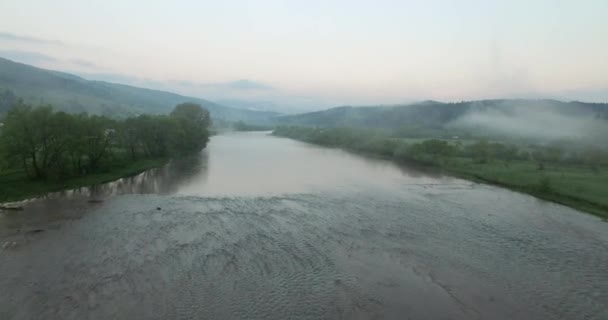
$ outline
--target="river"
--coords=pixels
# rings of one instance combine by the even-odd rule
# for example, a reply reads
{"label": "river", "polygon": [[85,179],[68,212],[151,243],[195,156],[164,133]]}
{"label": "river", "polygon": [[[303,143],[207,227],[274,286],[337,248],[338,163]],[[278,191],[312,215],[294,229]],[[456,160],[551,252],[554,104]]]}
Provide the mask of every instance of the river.
{"label": "river", "polygon": [[608,224],[593,216],[504,189],[401,167],[383,160],[372,159],[257,132],[224,134],[213,137],[207,149],[197,156],[174,160],[164,167],[104,185],[53,194],[23,203],[23,212],[0,212],[0,319],[608,319]]}

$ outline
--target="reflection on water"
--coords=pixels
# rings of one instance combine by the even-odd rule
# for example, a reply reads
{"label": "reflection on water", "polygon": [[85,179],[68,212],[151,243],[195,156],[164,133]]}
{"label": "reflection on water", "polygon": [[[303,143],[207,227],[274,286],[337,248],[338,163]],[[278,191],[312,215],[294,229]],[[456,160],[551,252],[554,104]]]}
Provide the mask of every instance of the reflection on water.
{"label": "reflection on water", "polygon": [[31,229],[49,222],[72,218],[78,218],[90,207],[99,204],[111,196],[125,194],[172,194],[176,192],[181,184],[194,178],[204,180],[207,174],[208,162],[208,152],[204,151],[193,155],[174,159],[162,167],[151,169],[134,176],[122,178],[112,182],[57,192],[50,193],[44,196],[19,202],[18,205],[23,206],[24,210],[17,213],[7,212],[0,212],[0,235],[18,233],[23,229]]}
{"label": "reflection on water", "polygon": [[124,194],[147,194],[151,193],[164,194],[172,194],[176,192],[181,184],[195,177],[204,180],[207,174],[208,162],[208,153],[206,150],[197,154],[174,159],[166,165],[162,167],[152,169],[132,177],[123,178],[113,182],[71,191],[70,192],[77,193],[91,197],[106,197],[111,195]]}
{"label": "reflection on water", "polygon": [[361,185],[377,189],[393,189],[405,183],[413,184],[450,183],[467,183],[462,180],[433,176],[419,170],[397,166],[389,161],[362,157],[341,150],[326,148],[282,138],[273,137],[263,131],[255,133],[234,133],[217,136],[213,138],[208,148],[208,169],[204,178],[202,172],[188,180],[184,180],[176,190],[176,194],[194,196],[267,196],[329,191],[345,191]]}
{"label": "reflection on water", "polygon": [[112,182],[51,193],[36,199],[31,199],[26,202],[56,199],[83,198],[89,198],[93,200],[100,200],[114,195],[127,194],[172,194],[176,192],[181,184],[194,177],[204,180],[207,174],[208,160],[208,153],[205,149],[203,152],[171,160],[168,164],[158,168],[154,168],[141,173],[134,176],[122,178]]}

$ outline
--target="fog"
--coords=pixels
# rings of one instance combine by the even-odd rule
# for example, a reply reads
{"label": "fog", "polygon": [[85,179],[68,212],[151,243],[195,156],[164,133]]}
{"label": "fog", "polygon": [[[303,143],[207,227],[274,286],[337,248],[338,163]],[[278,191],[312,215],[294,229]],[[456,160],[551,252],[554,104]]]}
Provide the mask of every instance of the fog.
{"label": "fog", "polygon": [[549,104],[532,106],[524,103],[513,102],[502,105],[498,108],[477,108],[449,123],[449,127],[479,131],[490,134],[501,135],[519,138],[526,138],[542,140],[574,139],[590,141],[598,141],[604,137],[608,136],[608,121],[597,116],[597,112],[591,111],[574,114],[556,105]]}

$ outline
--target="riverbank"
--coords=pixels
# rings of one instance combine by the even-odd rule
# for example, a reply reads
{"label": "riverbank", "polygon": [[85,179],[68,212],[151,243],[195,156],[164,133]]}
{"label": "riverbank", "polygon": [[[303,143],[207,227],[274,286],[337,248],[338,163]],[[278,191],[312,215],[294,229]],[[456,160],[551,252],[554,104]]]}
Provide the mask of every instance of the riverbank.
{"label": "riverbank", "polygon": [[495,185],[531,195],[541,199],[565,205],[603,218],[608,219],[608,202],[606,198],[608,182],[608,178],[605,173],[594,173],[586,168],[571,166],[546,166],[540,174],[536,164],[529,161],[522,161],[509,164],[509,166],[499,163],[480,164],[468,163],[467,159],[460,159],[441,167],[445,173],[465,179]]}
{"label": "riverbank", "polygon": [[105,170],[83,176],[79,176],[71,178],[58,180],[32,180],[28,178],[24,172],[20,170],[16,170],[5,172],[0,172],[0,203],[17,201],[40,196],[48,193],[105,183],[109,182],[122,178],[136,175],[144,171],[164,165],[168,162],[169,158],[154,158],[152,159],[141,159],[127,163],[115,164],[106,168]]}
{"label": "riverbank", "polygon": [[409,154],[411,144],[380,136],[370,136],[356,130],[300,128],[278,128],[272,135],[280,136],[315,144],[331,147],[336,147],[360,154],[376,156],[400,163],[421,165],[431,170],[439,170],[443,173],[465,179],[499,186],[534,196],[538,198],[568,206],[608,220],[608,168],[603,167],[592,170],[588,167],[577,165],[555,164],[542,164],[528,160],[495,160],[480,161],[471,157],[466,157],[447,154]]}

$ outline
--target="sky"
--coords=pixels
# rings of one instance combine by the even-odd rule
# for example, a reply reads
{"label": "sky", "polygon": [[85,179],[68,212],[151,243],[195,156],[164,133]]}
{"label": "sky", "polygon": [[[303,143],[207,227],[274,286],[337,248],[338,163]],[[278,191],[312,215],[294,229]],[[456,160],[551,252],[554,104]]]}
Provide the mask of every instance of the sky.
{"label": "sky", "polygon": [[608,101],[608,1],[512,0],[499,1],[465,0],[458,1],[326,0],[291,1],[253,0],[199,1],[193,0],[156,1],[1,0],[0,5],[0,56],[41,67],[75,73],[89,79],[104,80],[166,90],[229,103],[253,103],[259,108],[316,109],[340,105],[392,104],[423,100],[455,101],[491,98],[555,98],[565,100]]}

